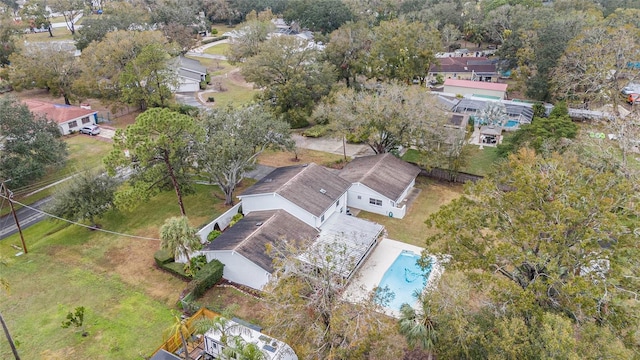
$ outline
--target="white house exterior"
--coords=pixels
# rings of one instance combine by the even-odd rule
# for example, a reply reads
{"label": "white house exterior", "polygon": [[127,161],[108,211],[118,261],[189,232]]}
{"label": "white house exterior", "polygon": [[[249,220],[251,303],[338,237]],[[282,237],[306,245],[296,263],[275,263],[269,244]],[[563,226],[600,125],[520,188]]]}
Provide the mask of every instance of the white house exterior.
{"label": "white house exterior", "polygon": [[349,187],[347,203],[350,207],[401,219],[406,215],[406,197],[415,184],[415,180],[420,172],[419,168],[400,159],[389,153],[356,158],[341,171],[340,176],[353,184]]}
{"label": "white house exterior", "polygon": [[346,212],[348,182],[321,166],[312,163],[307,165],[301,165],[278,168],[247,190],[239,197],[243,204],[243,213],[246,214],[257,211],[282,209],[314,228],[318,228],[334,213]]}
{"label": "white house exterior", "polygon": [[80,107],[68,105],[51,103],[38,100],[28,99],[22,101],[34,115],[43,117],[50,121],[57,123],[60,130],[63,135],[67,135],[73,132],[79,131],[83,126],[88,125],[97,124],[97,111]]}
{"label": "white house exterior", "polygon": [[175,65],[178,77],[178,85],[174,92],[181,93],[196,92],[200,90],[200,82],[206,80],[207,68],[201,64],[198,60],[186,58],[180,55],[175,61]]}
{"label": "white house exterior", "polygon": [[260,290],[265,286],[270,279],[273,268],[272,263],[273,259],[266,252],[267,246],[277,246],[288,240],[312,243],[320,233],[317,229],[308,225],[284,210],[252,211],[233,226],[227,229],[223,233],[197,253],[205,255],[208,263],[215,258],[224,264],[223,277],[229,281]]}

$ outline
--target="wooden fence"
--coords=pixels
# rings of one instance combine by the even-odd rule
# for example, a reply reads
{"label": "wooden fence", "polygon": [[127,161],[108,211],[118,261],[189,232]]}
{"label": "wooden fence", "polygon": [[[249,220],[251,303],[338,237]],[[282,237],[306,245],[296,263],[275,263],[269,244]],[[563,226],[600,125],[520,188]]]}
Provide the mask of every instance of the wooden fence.
{"label": "wooden fence", "polygon": [[[189,336],[195,331],[194,326],[194,322],[202,318],[206,318],[213,319],[220,316],[219,314],[212,311],[203,307],[197,311],[188,319],[186,321],[186,325],[189,330]],[[182,341],[179,333],[177,333],[167,339],[161,346],[154,351],[152,355],[163,349],[171,353],[173,353],[179,349],[182,345]]]}

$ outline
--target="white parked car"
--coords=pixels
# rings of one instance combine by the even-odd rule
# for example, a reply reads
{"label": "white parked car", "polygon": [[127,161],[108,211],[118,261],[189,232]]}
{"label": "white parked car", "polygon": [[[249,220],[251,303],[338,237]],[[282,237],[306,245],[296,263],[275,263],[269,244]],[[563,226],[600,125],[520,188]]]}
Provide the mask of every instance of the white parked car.
{"label": "white parked car", "polygon": [[80,133],[85,134],[87,134],[93,136],[100,134],[100,127],[97,125],[85,125],[87,126],[83,126],[80,130]]}

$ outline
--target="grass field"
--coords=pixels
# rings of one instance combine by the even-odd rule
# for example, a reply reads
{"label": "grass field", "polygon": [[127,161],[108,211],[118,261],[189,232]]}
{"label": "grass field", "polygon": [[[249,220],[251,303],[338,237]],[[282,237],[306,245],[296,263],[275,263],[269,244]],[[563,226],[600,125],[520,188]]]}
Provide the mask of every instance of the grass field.
{"label": "grass field", "polygon": [[[0,252],[11,261],[2,269],[1,276],[9,282],[12,292],[0,295],[0,309],[19,347],[20,355],[26,359],[143,359],[162,343],[162,331],[171,324],[171,312],[185,283],[154,267],[153,254],[159,247],[159,241],[129,238],[91,230],[56,221],[44,221],[26,229],[24,233],[29,253],[18,257],[10,256],[18,251],[10,245],[20,245],[20,239],[15,235],[0,242]],[[167,217],[180,215],[174,191],[166,191],[130,211],[121,212],[111,211],[98,221],[103,229],[157,239],[159,228]],[[186,210],[192,225],[199,226],[208,222],[225,210],[221,193],[216,187],[196,185],[196,193],[185,197]],[[86,307],[85,324],[89,337],[83,337],[72,329],[61,329],[60,324],[66,313],[78,306]],[[0,359],[9,358],[11,353],[5,341],[0,343]],[[244,181],[240,191],[254,182]]]}
{"label": "grass field", "polygon": [[448,203],[462,194],[462,185],[435,182],[423,177],[418,177],[416,181],[416,187],[421,189],[421,193],[408,210],[407,213],[403,219],[391,218],[387,216],[361,211],[358,215],[358,217],[370,220],[376,222],[385,226],[388,238],[419,246],[424,248],[426,237],[434,234],[435,230],[424,223],[430,215],[438,211],[440,207]]}
{"label": "grass field", "polygon": [[[482,176],[486,176],[494,163],[499,160],[496,147],[485,147],[481,149],[476,145],[465,145],[468,149],[470,154],[467,165],[460,169],[460,171]],[[402,157],[403,160],[419,164],[424,162],[421,158],[421,156],[419,152],[413,149],[409,149]]]}
{"label": "grass field", "polygon": [[316,163],[316,164],[328,166],[342,160],[343,157],[341,155],[306,149],[298,149],[298,160],[296,161],[294,153],[283,151],[276,151],[268,150],[259,156],[258,162],[263,165],[278,167],[309,163]]}
{"label": "grass field", "polygon": [[205,49],[204,53],[214,55],[226,55],[230,45],[227,43],[221,43],[223,44],[218,44],[209,48]]}
{"label": "grass field", "polygon": [[236,105],[245,104],[252,101],[255,94],[259,91],[235,84],[229,80],[225,79],[221,81],[221,85],[224,91],[210,91],[202,93],[202,98],[206,100],[209,96],[215,98],[215,107],[224,107],[228,105]]}
{"label": "grass field", "polygon": [[26,33],[22,39],[28,42],[48,42],[52,41],[73,40],[73,36],[69,30],[65,27],[58,28],[52,28],[53,37],[50,37],[49,32],[31,33]]}

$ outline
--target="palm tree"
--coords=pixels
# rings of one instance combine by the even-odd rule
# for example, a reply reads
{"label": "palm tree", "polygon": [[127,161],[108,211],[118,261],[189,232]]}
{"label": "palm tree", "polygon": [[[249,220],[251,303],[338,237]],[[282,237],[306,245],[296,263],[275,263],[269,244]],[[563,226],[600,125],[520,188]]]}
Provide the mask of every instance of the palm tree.
{"label": "palm tree", "polygon": [[248,342],[239,335],[231,335],[231,332],[242,332],[242,325],[229,320],[223,316],[219,316],[214,319],[203,318],[198,320],[194,323],[195,334],[205,334],[208,330],[213,330],[220,333],[220,341],[225,345],[221,355],[221,359],[252,360],[265,360],[269,358],[266,355],[256,344]]}
{"label": "palm tree", "polygon": [[160,231],[161,247],[170,251],[177,258],[181,256],[186,256],[188,265],[190,261],[189,253],[194,250],[198,250],[201,246],[200,239],[197,234],[197,230],[189,225],[187,217],[173,217],[166,220]]}
{"label": "palm tree", "polygon": [[414,349],[416,346],[428,352],[428,359],[432,360],[433,352],[437,338],[436,326],[430,315],[430,310],[428,302],[423,300],[422,302],[422,311],[418,312],[408,304],[402,304],[400,310],[399,329],[400,333],[404,335],[410,348]]}
{"label": "palm tree", "polygon": [[[17,351],[17,349],[11,335],[2,315],[2,313],[0,313],[0,322],[1,324],[6,337],[9,344],[13,353],[14,357],[16,360],[20,360],[20,357]],[[9,287],[8,283],[4,278],[0,278],[0,289],[2,289],[8,292],[9,291]],[[0,261],[0,264],[4,265],[4,263]]]}
{"label": "palm tree", "polygon": [[171,326],[167,331],[167,338],[171,338],[178,334],[179,334],[182,344],[186,360],[190,360],[186,339],[190,336],[190,332],[188,327],[186,323],[186,319],[182,319],[178,314],[174,314],[174,322]]}
{"label": "palm tree", "polygon": [[242,360],[266,360],[269,358],[267,356],[256,344],[248,342],[240,336],[233,336],[232,341],[227,343],[227,347],[223,350],[223,354],[222,359],[229,360],[233,359]]}

